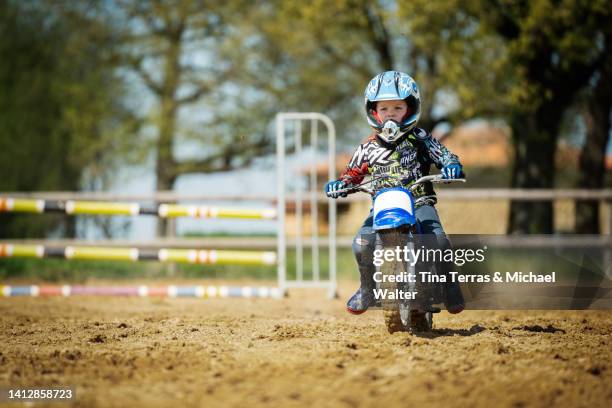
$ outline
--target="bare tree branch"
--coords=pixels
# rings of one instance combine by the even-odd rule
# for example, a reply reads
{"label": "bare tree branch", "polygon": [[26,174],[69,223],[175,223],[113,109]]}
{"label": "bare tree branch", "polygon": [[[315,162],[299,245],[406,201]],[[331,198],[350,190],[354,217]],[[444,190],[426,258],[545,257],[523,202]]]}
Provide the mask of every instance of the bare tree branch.
{"label": "bare tree branch", "polygon": [[209,92],[210,92],[210,88],[200,87],[190,93],[190,94],[178,99],[176,101],[178,105],[183,105],[193,103],[198,101],[201,97]]}
{"label": "bare tree branch", "polygon": [[[234,169],[246,167],[251,163],[253,158],[259,156],[273,152],[274,148],[273,144],[264,138],[248,144],[231,144],[224,147],[222,151],[210,155],[203,159],[191,160],[184,161],[177,163],[174,169],[176,175],[191,173],[209,173],[234,170]],[[233,159],[242,159],[242,162],[238,163]]]}
{"label": "bare tree branch", "polygon": [[376,6],[373,6],[366,3],[364,6],[364,14],[366,15],[368,22],[369,33],[372,43],[380,58],[380,62],[383,69],[388,70],[392,70],[394,66],[393,56],[391,50],[391,45],[390,43],[391,39],[385,26],[383,18],[378,10],[376,10]]}
{"label": "bare tree branch", "polygon": [[162,95],[163,90],[161,85],[156,82],[146,70],[143,66],[142,62],[144,58],[141,56],[136,57],[128,57],[128,63],[132,68],[135,73],[141,78],[149,90],[158,96]]}
{"label": "bare tree branch", "polygon": [[332,45],[328,43],[318,35],[317,36],[322,45],[321,50],[329,56],[334,61],[349,68],[352,71],[360,73],[361,76],[367,77],[371,76],[372,73],[361,65],[354,64],[349,60],[341,55]]}

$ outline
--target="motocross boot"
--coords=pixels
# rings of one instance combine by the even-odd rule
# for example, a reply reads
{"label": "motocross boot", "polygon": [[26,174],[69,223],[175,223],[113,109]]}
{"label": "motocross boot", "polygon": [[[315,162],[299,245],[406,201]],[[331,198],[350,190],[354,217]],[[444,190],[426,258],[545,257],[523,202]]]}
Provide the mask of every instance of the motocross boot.
{"label": "motocross boot", "polygon": [[[463,297],[459,283],[451,281],[448,272],[453,270],[453,264],[449,262],[443,262],[439,264],[442,274],[447,275],[447,280],[444,284],[444,304],[447,311],[452,314],[456,314],[461,312],[465,309],[464,297]],[[452,247],[447,237],[443,235],[437,236],[439,247],[444,250]]]}
{"label": "motocross boot", "polygon": [[375,248],[376,235],[372,230],[370,226],[363,226],[360,230],[354,240],[352,247],[359,270],[360,276],[360,287],[352,296],[347,303],[347,312],[354,314],[362,314],[371,306],[375,304],[374,290],[376,286],[373,276],[375,272],[375,267],[373,263],[373,252]]}
{"label": "motocross boot", "polygon": [[464,310],[465,306],[464,300],[459,283],[457,282],[446,282],[444,289],[445,295],[445,299],[444,303],[446,308],[449,313],[454,314],[460,313]]}
{"label": "motocross boot", "polygon": [[376,286],[375,282],[373,278],[373,273],[365,268],[361,268],[360,271],[360,277],[361,285],[348,301],[347,304],[347,311],[352,314],[358,315],[366,312],[369,307],[376,304],[376,300],[374,296],[374,290]]}

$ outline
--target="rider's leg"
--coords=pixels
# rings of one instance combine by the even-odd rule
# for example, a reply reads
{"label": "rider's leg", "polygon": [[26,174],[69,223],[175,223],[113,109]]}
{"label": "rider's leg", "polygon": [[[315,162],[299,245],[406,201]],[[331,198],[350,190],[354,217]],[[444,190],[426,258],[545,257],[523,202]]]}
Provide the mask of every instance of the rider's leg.
{"label": "rider's leg", "polygon": [[[415,214],[420,225],[422,234],[435,234],[437,243],[437,248],[443,250],[452,248],[450,243],[442,227],[437,211],[433,205],[423,205],[416,208]],[[448,278],[445,287],[445,306],[450,313],[460,313],[464,308],[464,299],[458,282],[451,282]],[[453,268],[453,264],[449,262],[442,262],[438,264],[441,268],[441,273],[448,274]]]}
{"label": "rider's leg", "polygon": [[354,238],[352,246],[360,274],[360,287],[352,296],[347,303],[347,310],[353,314],[359,314],[363,313],[371,306],[375,303],[374,294],[373,290],[376,286],[373,277],[375,271],[375,267],[373,263],[373,253],[375,249],[376,241],[376,235],[372,226],[372,216],[370,214]]}

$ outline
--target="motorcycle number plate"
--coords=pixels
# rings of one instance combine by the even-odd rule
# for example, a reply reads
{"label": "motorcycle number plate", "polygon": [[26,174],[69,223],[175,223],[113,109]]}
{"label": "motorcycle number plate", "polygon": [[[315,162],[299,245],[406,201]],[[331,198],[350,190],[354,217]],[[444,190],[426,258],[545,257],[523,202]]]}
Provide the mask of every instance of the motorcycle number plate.
{"label": "motorcycle number plate", "polygon": [[401,209],[407,211],[410,215],[414,215],[413,204],[408,192],[404,190],[391,190],[380,193],[376,198],[374,202],[374,217],[382,211],[390,209]]}

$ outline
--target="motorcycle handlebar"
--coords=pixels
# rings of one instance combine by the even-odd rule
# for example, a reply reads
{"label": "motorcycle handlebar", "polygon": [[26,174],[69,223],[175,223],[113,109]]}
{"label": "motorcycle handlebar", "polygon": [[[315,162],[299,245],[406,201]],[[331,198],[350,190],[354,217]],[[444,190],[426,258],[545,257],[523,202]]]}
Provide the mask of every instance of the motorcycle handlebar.
{"label": "motorcycle handlebar", "polygon": [[[426,182],[439,183],[466,182],[466,178],[456,179],[444,179],[440,173],[436,175],[432,175],[424,176],[416,180],[407,190],[411,191],[419,185]],[[358,192],[362,192],[366,193],[370,195],[374,195],[374,191],[371,189],[363,187],[361,186],[350,187],[336,191],[336,193],[343,193],[352,194]],[[367,182],[362,184],[367,184]]]}
{"label": "motorcycle handlebar", "polygon": [[438,183],[463,182],[467,182],[465,178],[455,179],[444,179],[442,175],[440,174],[436,174],[438,175],[432,175],[424,176],[416,180],[410,187],[411,190],[414,186],[427,182]]}

